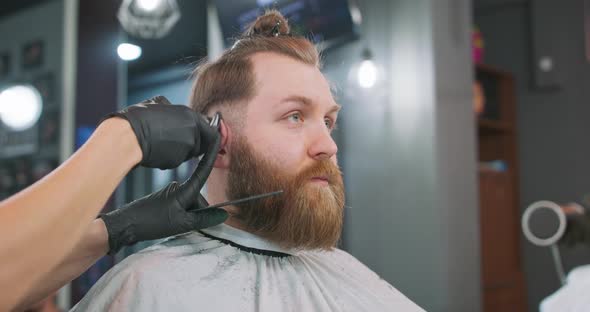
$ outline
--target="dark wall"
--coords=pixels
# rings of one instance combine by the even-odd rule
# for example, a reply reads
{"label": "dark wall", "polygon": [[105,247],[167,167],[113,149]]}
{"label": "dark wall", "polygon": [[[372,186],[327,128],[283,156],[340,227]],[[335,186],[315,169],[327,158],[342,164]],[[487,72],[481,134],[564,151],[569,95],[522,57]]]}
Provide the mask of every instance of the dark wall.
{"label": "dark wall", "polygon": [[119,26],[116,15],[119,2],[114,0],[107,1],[81,1],[79,7],[78,49],[77,58],[76,126],[82,126],[95,127],[102,117],[118,108],[118,58],[116,50],[120,40]]}
{"label": "dark wall", "polygon": [[[532,202],[543,199],[559,202],[579,201],[583,195],[590,192],[590,145],[587,138],[590,131],[590,107],[587,102],[590,95],[590,63],[586,58],[584,48],[584,32],[583,1],[559,1],[537,0],[490,1],[476,0],[474,7],[474,23],[481,29],[485,43],[484,63],[509,71],[515,75],[517,86],[517,104],[520,162],[521,213]],[[540,301],[558,289],[560,285],[554,268],[549,249],[537,247],[523,240],[522,245],[527,283],[529,311],[538,311]],[[574,266],[590,263],[590,249],[582,247],[578,249],[561,250],[566,271],[570,271]],[[550,57],[553,62],[553,69],[546,72],[540,70],[536,64],[542,56]]]}

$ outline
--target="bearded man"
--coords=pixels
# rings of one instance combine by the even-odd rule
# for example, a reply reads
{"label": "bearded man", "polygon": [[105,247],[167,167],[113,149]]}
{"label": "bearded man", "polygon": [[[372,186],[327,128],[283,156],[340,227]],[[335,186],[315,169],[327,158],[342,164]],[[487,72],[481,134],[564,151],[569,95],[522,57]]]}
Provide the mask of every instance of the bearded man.
{"label": "bearded man", "polygon": [[333,99],[329,84],[321,72],[318,51],[307,38],[290,35],[287,22],[279,12],[269,11],[258,19],[236,43],[215,62],[201,64],[198,68],[191,99],[191,107],[198,112],[210,116],[221,112],[221,146],[208,182],[208,201],[213,204],[283,189],[281,195],[226,208],[231,216],[224,224],[175,237],[129,257],[109,271],[73,310],[83,311],[409,311],[423,310],[349,254],[336,248],[341,234],[344,202],[344,187],[336,157],[337,147],[331,136],[340,107]]}

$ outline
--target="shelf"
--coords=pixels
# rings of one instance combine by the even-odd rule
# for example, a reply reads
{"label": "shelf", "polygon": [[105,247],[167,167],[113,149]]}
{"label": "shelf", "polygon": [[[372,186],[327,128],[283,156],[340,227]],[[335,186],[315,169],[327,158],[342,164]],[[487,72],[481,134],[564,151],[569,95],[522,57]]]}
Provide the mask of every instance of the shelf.
{"label": "shelf", "polygon": [[505,122],[493,120],[485,119],[478,119],[478,129],[481,134],[498,134],[509,133],[513,132],[514,128],[509,124]]}
{"label": "shelf", "polygon": [[485,101],[485,110],[477,119],[478,157],[480,162],[478,167],[480,234],[480,240],[483,312],[505,311],[526,311],[526,286],[522,278],[523,272],[521,262],[520,230],[519,170],[517,142],[516,94],[514,77],[510,72],[485,64],[476,64],[474,68],[476,80],[483,90]]}

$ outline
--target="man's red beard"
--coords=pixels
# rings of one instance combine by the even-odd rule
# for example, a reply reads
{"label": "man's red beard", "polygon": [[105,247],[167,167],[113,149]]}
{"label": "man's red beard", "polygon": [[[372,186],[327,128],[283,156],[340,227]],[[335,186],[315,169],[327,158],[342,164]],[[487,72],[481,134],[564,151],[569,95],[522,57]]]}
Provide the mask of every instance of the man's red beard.
{"label": "man's red beard", "polygon": [[[283,194],[238,205],[239,212],[234,217],[239,221],[250,231],[274,242],[285,248],[310,249],[330,249],[336,245],[340,237],[342,228],[344,200],[344,188],[341,173],[337,166],[330,160],[314,161],[314,164],[298,173],[287,173],[260,156],[256,155],[254,151],[243,138],[238,138],[232,145],[232,154],[229,167],[227,195],[230,200],[274,191],[283,190]],[[312,177],[323,177],[327,179],[328,187],[312,183]]]}

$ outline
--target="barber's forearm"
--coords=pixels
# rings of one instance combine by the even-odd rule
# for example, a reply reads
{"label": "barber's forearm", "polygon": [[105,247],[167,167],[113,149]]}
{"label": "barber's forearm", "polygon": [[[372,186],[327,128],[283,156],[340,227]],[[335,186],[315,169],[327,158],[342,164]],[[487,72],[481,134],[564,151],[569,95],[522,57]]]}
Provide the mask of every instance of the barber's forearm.
{"label": "barber's forearm", "polygon": [[7,310],[29,293],[45,274],[64,260],[85,233],[91,223],[121,180],[141,159],[141,151],[128,123],[123,119],[113,118],[102,123],[86,144],[61,166],[42,180],[18,194],[0,203],[0,281],[0,287],[3,291],[0,301],[0,310]]}
{"label": "barber's forearm", "polygon": [[89,226],[88,230],[67,257],[53,270],[47,273],[36,285],[32,292],[20,302],[15,310],[19,311],[24,310],[44,299],[77,277],[108,252],[108,234],[106,228],[102,219],[97,219]]}

